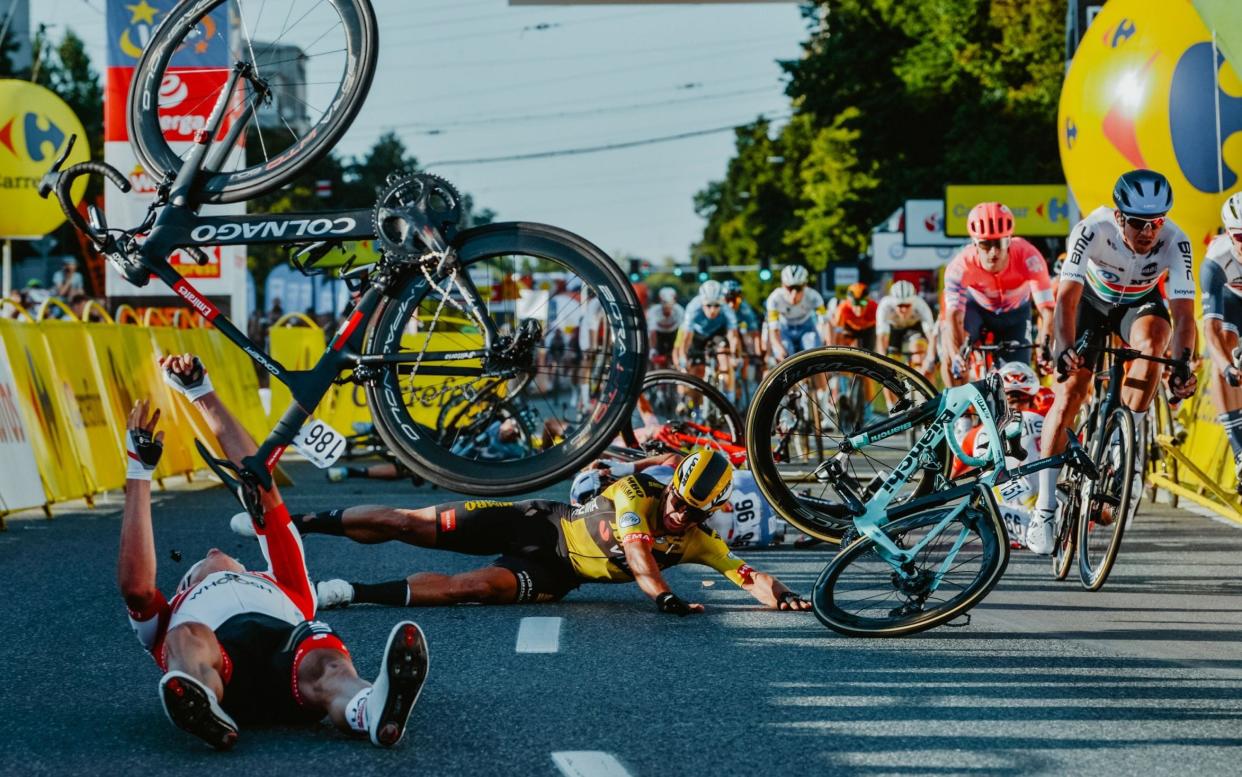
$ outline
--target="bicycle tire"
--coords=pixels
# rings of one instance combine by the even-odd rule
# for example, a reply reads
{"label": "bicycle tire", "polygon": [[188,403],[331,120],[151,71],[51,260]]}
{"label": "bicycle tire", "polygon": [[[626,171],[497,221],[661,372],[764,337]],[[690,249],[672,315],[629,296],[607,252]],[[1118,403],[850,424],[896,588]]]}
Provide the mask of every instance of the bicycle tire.
{"label": "bicycle tire", "polygon": [[[1130,519],[1131,502],[1134,498],[1135,436],[1133,416],[1126,407],[1114,408],[1107,418],[1097,443],[1094,459],[1100,467],[1101,475],[1096,481],[1086,481],[1086,492],[1078,518],[1077,537],[1080,579],[1085,589],[1097,592],[1106,582],[1115,564],[1126,525]],[[1109,497],[1116,500],[1111,521],[1106,524],[1091,520],[1094,510],[1092,502],[1098,500],[1098,489],[1108,487],[1115,477],[1118,493]],[[1091,551],[1092,532],[1103,528],[1112,529],[1102,553]],[[1114,454],[1107,447],[1115,435],[1119,452]],[[1105,460],[1115,456],[1119,461]]]}
{"label": "bicycle tire", "polygon": [[[378,32],[374,12],[368,0],[326,0],[339,15],[345,39],[344,48],[330,53],[343,53],[345,60],[341,84],[321,119],[290,147],[281,151],[275,158],[233,171],[202,174],[196,192],[197,202],[228,203],[248,200],[277,189],[306,171],[332,149],[356,117],[369,91],[378,56]],[[229,0],[183,0],[163,17],[135,67],[126,109],[128,134],[141,164],[154,181],[177,175],[183,160],[165,139],[158,108],[161,92],[172,57],[204,18]]]}
{"label": "bicycle tire", "polygon": [[[848,372],[865,377],[891,389],[900,399],[908,397],[915,405],[931,399],[938,394],[923,375],[901,363],[865,350],[839,346],[829,346],[798,354],[785,360],[768,374],[757,390],[748,412],[746,425],[748,464],[762,493],[779,515],[805,534],[825,542],[839,544],[843,532],[852,525],[852,519],[829,506],[817,507],[804,495],[796,494],[783,479],[773,456],[772,439],[776,417],[782,410],[781,405],[789,389],[817,374],[832,371]],[[919,469],[911,480],[916,482],[908,497],[920,496],[929,492],[935,483],[929,472]],[[947,477],[951,463],[947,443],[943,440],[931,453],[942,465],[939,475]]]}
{"label": "bicycle tire", "polygon": [[1066,502],[1059,507],[1060,525],[1054,537],[1054,548],[1050,557],[1053,575],[1057,581],[1064,581],[1068,576],[1075,558],[1078,514],[1081,496],[1083,477],[1075,474],[1068,482],[1071,484]]}
{"label": "bicycle tire", "polygon": [[[1172,410],[1163,395],[1163,390],[1158,390],[1144,424],[1147,456],[1146,474],[1157,474],[1175,483],[1179,482],[1179,467],[1177,459],[1158,442],[1160,435],[1174,439],[1174,427]],[[1145,478],[1145,488],[1147,500],[1154,504],[1161,488]],[[1169,506],[1175,510],[1179,505],[1179,495],[1172,491],[1166,491]]]}
{"label": "bicycle tire", "polygon": [[[934,562],[930,559],[934,551],[954,543],[952,527],[960,526],[956,536],[961,539],[963,529],[974,537],[951,549],[955,554],[953,565],[948,571],[964,568],[968,561],[959,561],[956,554],[964,550],[976,550],[979,560],[978,569],[956,595],[929,609],[916,593],[917,606],[911,610],[911,590],[898,589],[893,568],[875,550],[875,542],[867,536],[860,537],[841,550],[821,573],[812,590],[811,601],[816,617],[827,627],[846,636],[869,637],[892,637],[905,636],[930,629],[961,616],[986,596],[1000,579],[1009,561],[1009,544],[994,498],[988,490],[988,507],[967,506],[937,537],[945,541],[938,544],[929,534],[909,542],[910,535],[939,523],[951,507],[934,508],[892,522],[882,527],[882,531],[899,545],[908,542],[907,547],[926,541],[927,560],[920,579],[926,584],[943,567],[944,559]],[[879,617],[866,617],[848,612],[841,602],[850,598],[841,580],[851,571],[851,565],[857,569],[859,591],[880,591],[858,598],[858,604],[876,612]],[[892,596],[886,603],[878,598],[890,591]],[[884,616],[883,610],[891,603],[899,603]],[[937,582],[941,587],[949,578],[945,576]],[[918,566],[920,562],[913,560],[906,566]]]}
{"label": "bicycle tire", "polygon": [[[489,224],[460,233],[453,244],[463,270],[486,259],[514,254],[555,260],[579,273],[581,280],[610,302],[605,306],[614,361],[595,410],[564,442],[521,459],[479,460],[456,455],[436,442],[437,435],[414,419],[403,402],[398,368],[381,369],[377,378],[368,384],[367,395],[377,429],[393,454],[410,470],[443,487],[484,496],[508,496],[552,485],[588,463],[614,440],[637,398],[645,368],[645,317],[633,289],[609,256],[584,239],[557,227],[521,222]],[[384,302],[369,322],[363,350],[368,356],[399,352],[407,321],[428,294],[428,288],[420,273],[411,272]]]}
{"label": "bicycle tire", "polygon": [[[645,376],[640,394],[663,385],[683,386],[697,392],[716,406],[721,413],[735,444],[743,445],[745,437],[745,424],[742,415],[721,391],[697,376],[671,369],[650,370]],[[621,427],[621,436],[629,448],[638,449],[642,447],[637,437],[633,424],[633,412]]]}

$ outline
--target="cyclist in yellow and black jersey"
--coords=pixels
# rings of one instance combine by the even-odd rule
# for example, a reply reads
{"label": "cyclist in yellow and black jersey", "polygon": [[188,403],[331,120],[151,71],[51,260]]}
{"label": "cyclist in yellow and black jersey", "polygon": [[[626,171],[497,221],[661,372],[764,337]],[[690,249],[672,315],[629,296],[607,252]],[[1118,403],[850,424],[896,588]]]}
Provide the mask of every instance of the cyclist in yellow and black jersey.
{"label": "cyclist in yellow and black jersey", "polygon": [[704,610],[702,605],[683,600],[673,593],[660,572],[679,563],[699,563],[713,568],[770,609],[807,610],[811,605],[771,576],[758,571],[736,556],[717,534],[703,525],[712,512],[727,503],[732,486],[732,468],[725,456],[715,450],[694,451],[679,464],[668,487],[641,473],[620,479],[578,510],[565,503],[547,500],[520,501],[470,500],[411,510],[369,505],[293,517],[301,533],[336,534],[365,544],[394,541],[476,555],[500,554],[490,566],[454,575],[423,572],[377,585],[326,579],[317,585],[318,604],[321,609],[361,602],[402,606],[430,606],[463,603],[504,603],[556,601],[585,582],[606,583],[636,582],[662,612],[684,615]]}

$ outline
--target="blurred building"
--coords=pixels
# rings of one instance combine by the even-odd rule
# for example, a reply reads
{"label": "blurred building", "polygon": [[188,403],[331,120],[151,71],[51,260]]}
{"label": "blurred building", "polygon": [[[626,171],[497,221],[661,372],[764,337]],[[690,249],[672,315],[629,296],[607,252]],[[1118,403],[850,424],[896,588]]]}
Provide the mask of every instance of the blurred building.
{"label": "blurred building", "polygon": [[32,55],[29,0],[0,0],[0,27],[4,32],[5,38],[14,49],[6,51],[13,71],[20,71],[30,68],[32,61]]}
{"label": "blurred building", "polygon": [[261,129],[291,129],[299,138],[310,128],[310,118],[307,113],[306,64],[307,56],[298,46],[263,43],[255,41],[253,45],[259,74],[268,82],[272,90],[273,101],[260,109],[258,117]]}

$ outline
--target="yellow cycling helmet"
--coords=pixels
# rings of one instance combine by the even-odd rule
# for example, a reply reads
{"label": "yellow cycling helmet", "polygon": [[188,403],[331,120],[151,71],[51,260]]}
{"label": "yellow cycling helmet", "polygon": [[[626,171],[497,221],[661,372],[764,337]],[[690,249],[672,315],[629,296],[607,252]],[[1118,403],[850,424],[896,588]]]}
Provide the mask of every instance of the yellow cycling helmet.
{"label": "yellow cycling helmet", "polygon": [[671,486],[673,493],[690,507],[703,513],[711,513],[726,503],[732,492],[733,468],[727,456],[718,451],[710,449],[699,449],[690,453],[677,467],[673,475]]}

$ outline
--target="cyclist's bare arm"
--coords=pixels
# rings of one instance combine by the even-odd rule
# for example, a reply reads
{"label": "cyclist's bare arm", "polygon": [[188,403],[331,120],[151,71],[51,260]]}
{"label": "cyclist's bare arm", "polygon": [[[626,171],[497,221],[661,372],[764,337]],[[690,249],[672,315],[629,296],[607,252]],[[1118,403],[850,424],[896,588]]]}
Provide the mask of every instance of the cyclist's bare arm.
{"label": "cyclist's bare arm", "polygon": [[[218,393],[212,392],[196,399],[193,403],[199,411],[219,443],[221,450],[228,459],[240,467],[243,458],[253,455],[258,449],[256,442],[220,399]],[[160,367],[171,372],[188,373],[195,358],[193,354],[186,353],[181,355],[167,355],[159,358]],[[282,502],[275,484],[263,494],[263,508],[269,510]]]}
{"label": "cyclist's bare arm", "polygon": [[1208,355],[1218,373],[1224,376],[1233,366],[1232,349],[1226,340],[1226,333],[1223,320],[1218,318],[1210,318],[1205,320],[1204,330]]}
{"label": "cyclist's bare arm", "polygon": [[[117,571],[119,587],[128,608],[134,612],[145,612],[159,596],[156,581],[157,562],[154,543],[150,502],[150,481],[128,478],[125,490],[125,502],[121,529]],[[144,399],[136,404],[129,417],[128,428],[153,428],[159,417],[159,411],[148,417],[148,404]]]}
{"label": "cyclist's bare arm", "polygon": [[1169,304],[1169,309],[1173,324],[1173,334],[1170,351],[1175,358],[1181,358],[1182,354],[1189,350],[1193,356],[1196,349],[1197,331],[1196,320],[1194,316],[1194,301],[1190,299],[1170,299]]}
{"label": "cyclist's bare arm", "polygon": [[[1083,294],[1083,284],[1075,282],[1067,282],[1063,280],[1059,288],[1053,323],[1053,332],[1054,340],[1053,353],[1054,357],[1074,345],[1077,315],[1077,311]],[[1070,360],[1081,363],[1081,359],[1075,360],[1073,356]],[[1073,368],[1078,369],[1078,364],[1070,364]]]}
{"label": "cyclist's bare arm", "polygon": [[742,588],[759,602],[772,609],[810,610],[811,606],[810,602],[797,598],[788,600],[782,608],[780,601],[780,594],[790,590],[772,575],[755,571],[749,583],[743,583]]}
{"label": "cyclist's bare arm", "polygon": [[[665,582],[649,545],[641,541],[624,542],[623,548],[626,560],[630,571],[641,590],[654,601],[663,593],[671,592],[671,588]],[[689,607],[692,612],[701,612],[705,609],[702,604],[690,603]]]}

